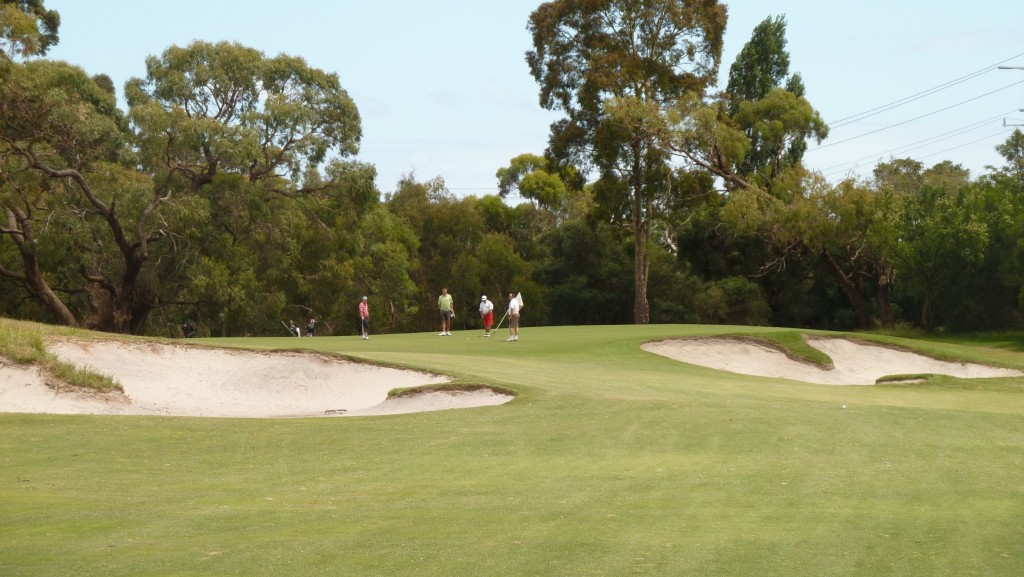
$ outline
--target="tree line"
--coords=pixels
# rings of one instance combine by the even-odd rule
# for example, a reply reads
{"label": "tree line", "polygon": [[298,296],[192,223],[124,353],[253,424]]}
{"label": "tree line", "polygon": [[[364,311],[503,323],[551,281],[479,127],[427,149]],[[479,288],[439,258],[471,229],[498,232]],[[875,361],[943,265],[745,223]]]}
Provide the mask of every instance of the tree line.
{"label": "tree line", "polygon": [[375,332],[436,330],[436,298],[443,286],[456,298],[455,328],[477,328],[479,295],[488,294],[500,309],[508,292],[523,292],[527,324],[712,323],[855,329],[912,325],[928,330],[1020,329],[1024,279],[1024,135],[1018,130],[996,148],[1006,163],[976,177],[950,160],[928,167],[907,158],[878,164],[871,177],[832,183],[802,165],[807,142],[827,138],[828,128],[806,98],[800,74],[790,74],[783,17],[769,17],[760,24],[729,69],[727,90],[715,94],[727,8],[718,2],[682,0],[542,3],[528,21],[534,44],[525,56],[540,89],[541,105],[565,114],[552,125],[548,150],[524,153],[497,170],[495,195],[458,197],[446,189],[443,178],[406,175],[388,193],[378,190],[374,166],[357,160],[361,132],[359,110],[335,74],[310,67],[300,56],[273,56],[235,43],[198,41],[146,58],[146,76],[127,81],[121,110],[111,78],[44,57],[59,38],[59,16],[37,0],[1,0],[0,50],[0,315],[114,332],[176,336],[187,320],[203,335],[284,335],[283,322],[317,317],[320,334],[358,334],[357,303],[368,295]]}

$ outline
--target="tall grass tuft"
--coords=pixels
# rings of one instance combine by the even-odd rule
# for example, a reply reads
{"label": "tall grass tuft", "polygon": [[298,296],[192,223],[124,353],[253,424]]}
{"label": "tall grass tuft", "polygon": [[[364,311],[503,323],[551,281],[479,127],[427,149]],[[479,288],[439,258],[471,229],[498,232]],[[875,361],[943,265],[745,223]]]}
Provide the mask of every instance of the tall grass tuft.
{"label": "tall grass tuft", "polygon": [[66,385],[94,390],[101,392],[123,391],[123,387],[110,377],[91,372],[60,360],[55,356],[47,352],[44,336],[61,334],[59,329],[33,323],[0,318],[0,357],[17,364],[38,366],[40,370]]}

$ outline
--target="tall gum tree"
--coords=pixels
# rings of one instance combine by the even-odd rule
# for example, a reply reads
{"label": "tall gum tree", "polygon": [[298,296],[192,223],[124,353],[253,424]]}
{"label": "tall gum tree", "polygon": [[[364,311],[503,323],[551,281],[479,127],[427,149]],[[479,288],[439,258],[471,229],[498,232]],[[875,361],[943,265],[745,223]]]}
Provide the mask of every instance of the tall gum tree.
{"label": "tall gum tree", "polygon": [[[672,116],[672,148],[674,153],[719,177],[730,190],[763,191],[785,199],[787,192],[786,184],[795,178],[785,173],[802,171],[801,162],[808,138],[819,142],[828,136],[828,127],[804,96],[805,90],[800,74],[789,75],[790,56],[786,50],[785,21],[784,17],[766,18],[757,26],[731,66],[726,91],[710,104],[694,98],[682,100]],[[780,180],[784,186],[775,186]]]}
{"label": "tall gum tree", "polygon": [[726,91],[711,103],[691,98],[681,100],[671,115],[671,140],[673,153],[716,176],[728,192],[719,215],[732,230],[758,236],[773,255],[760,271],[783,270],[791,261],[819,259],[851,299],[861,324],[870,325],[869,313],[853,281],[860,262],[844,262],[847,258],[863,262],[863,252],[856,250],[864,240],[830,224],[827,207],[822,204],[832,197],[820,194],[822,188],[801,164],[808,139],[820,141],[828,135],[828,127],[804,96],[804,86],[798,74],[789,75],[790,60],[786,45],[784,17],[767,18],[759,24],[731,67]]}
{"label": "tall gum tree", "polygon": [[610,183],[602,188],[627,201],[611,199],[628,210],[634,241],[634,323],[648,323],[650,318],[647,288],[650,265],[649,255],[658,196],[670,193],[670,152],[664,137],[667,114],[677,100],[688,96],[700,98],[717,77],[727,16],[726,5],[710,0],[558,0],[544,3],[531,14],[528,27],[532,35],[533,49],[526,56],[532,75],[540,86],[540,105],[546,109],[563,111],[567,116],[551,125],[550,156],[595,169],[600,179]]}
{"label": "tall gum tree", "polygon": [[804,99],[805,87],[799,74],[789,74],[790,55],[786,49],[786,22],[784,16],[768,17],[756,26],[749,40],[744,46],[731,66],[725,96],[728,112],[749,138],[751,146],[742,160],[736,163],[734,168],[737,173],[747,175],[758,174],[757,180],[767,187],[784,169],[795,166],[800,162],[807,147],[807,138],[814,138],[819,141],[827,136],[828,129],[824,122]]}

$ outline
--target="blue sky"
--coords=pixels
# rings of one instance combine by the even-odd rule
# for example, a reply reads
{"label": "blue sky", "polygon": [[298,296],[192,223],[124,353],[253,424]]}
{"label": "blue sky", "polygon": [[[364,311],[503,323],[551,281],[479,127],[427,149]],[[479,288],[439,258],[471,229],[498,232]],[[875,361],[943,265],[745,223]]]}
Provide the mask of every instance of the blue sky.
{"label": "blue sky", "polygon": [[[310,65],[336,73],[360,110],[364,132],[359,159],[377,166],[379,189],[389,193],[403,174],[414,173],[419,181],[441,176],[454,194],[495,194],[495,171],[519,153],[544,151],[549,125],[559,114],[539,108],[537,88],[523,57],[532,46],[525,24],[539,1],[507,0],[492,2],[455,0],[370,2],[346,0],[286,3],[258,0],[182,0],[154,3],[123,0],[45,0],[45,5],[62,13],[61,42],[48,56],[82,66],[89,74],[106,73],[120,90],[130,77],[145,75],[144,58],[196,40],[240,42],[271,55],[283,53],[304,57]],[[980,175],[986,165],[1003,164],[993,147],[1010,136],[1003,123],[1024,123],[1024,70],[995,70],[996,65],[1024,67],[1024,3],[1019,0],[983,0],[975,4],[944,2],[863,0],[838,3],[816,0],[728,1],[730,14],[720,75],[723,87],[730,66],[758,23],[771,15],[786,15],[791,69],[803,76],[809,101],[833,128],[829,139],[806,154],[807,164],[835,180],[847,174],[868,174],[877,160],[909,156],[929,165],[949,159]],[[843,119],[881,107],[880,113],[839,127]],[[884,110],[885,106],[906,100],[902,106]]]}

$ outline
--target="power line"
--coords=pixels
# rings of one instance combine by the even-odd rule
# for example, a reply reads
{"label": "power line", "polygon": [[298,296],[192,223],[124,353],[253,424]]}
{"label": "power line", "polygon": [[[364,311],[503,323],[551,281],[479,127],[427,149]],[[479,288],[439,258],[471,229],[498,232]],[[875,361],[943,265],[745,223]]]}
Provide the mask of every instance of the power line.
{"label": "power line", "polygon": [[[962,76],[884,105],[873,108],[838,120],[830,124],[831,128],[843,127],[894,109],[946,89],[976,78],[993,70],[998,69],[999,65],[1021,57],[1022,53]],[[979,128],[987,122],[998,119],[1000,115],[915,142],[897,147],[874,155],[861,157],[855,160],[833,165],[819,171],[827,176],[854,170],[861,167],[861,161],[871,158],[877,158],[899,151],[908,152],[965,134]],[[807,153],[845,143],[907,124],[952,109],[1023,83],[1022,81],[992,91],[922,115],[858,135],[828,143],[807,151]],[[833,168],[849,166],[838,171],[830,172]],[[951,147],[937,154],[967,145]]]}
{"label": "power line", "polygon": [[967,133],[982,127],[989,123],[1006,115],[1014,111],[1012,110],[943,133],[924,139],[913,142],[880,152],[872,154],[850,161],[845,162],[819,169],[822,172],[827,172],[840,167],[850,164],[855,164],[865,160],[875,159],[898,151],[907,152]]}
{"label": "power line", "polygon": [[925,158],[929,158],[941,154],[943,154],[951,150],[952,150],[980,142],[981,142],[995,136],[1012,132],[1011,130],[1004,129],[999,132],[995,133],[983,138],[973,141],[965,143],[943,150],[927,155],[920,157],[921,159]]}
{"label": "power line", "polygon": [[[926,155],[915,158],[913,160],[920,160],[946,153],[946,152],[988,140],[996,136],[999,136],[1011,132],[1009,129],[1003,129],[999,131],[978,139],[951,147]],[[823,176],[828,177],[852,171],[860,167],[859,163],[850,167],[824,174]]]}
{"label": "power line", "polygon": [[939,85],[881,106],[827,123],[833,128],[838,128],[898,107],[956,85],[996,69],[999,65],[1024,55],[1022,53]]}
{"label": "power line", "polygon": [[1019,81],[998,89],[925,114],[914,118],[871,131],[859,135],[816,147],[806,152],[812,152],[861,138],[913,122],[951,109],[1007,89],[1024,83],[1024,81]]}
{"label": "power line", "polygon": [[[839,119],[829,124],[830,128],[840,128],[894,109],[970,80],[997,69],[999,65],[1011,61],[1024,55],[1020,53],[1004,60],[914,94],[868,110]],[[861,161],[876,158],[899,151],[908,152],[965,134],[981,127],[986,123],[1015,111],[1011,110],[1006,112],[972,124],[882,152],[824,168],[818,171],[827,176],[856,169]],[[1024,83],[1019,81],[949,106],[894,124],[852,137],[822,145],[805,152],[811,152],[844,143],[910,123],[957,107]],[[982,141],[1008,131],[1001,131],[983,138],[959,145],[922,157],[926,158]],[[474,191],[487,192],[499,190],[499,187],[452,187],[449,191]],[[507,195],[507,200],[528,200],[514,193]],[[847,165],[854,165],[839,171],[826,172]]]}

